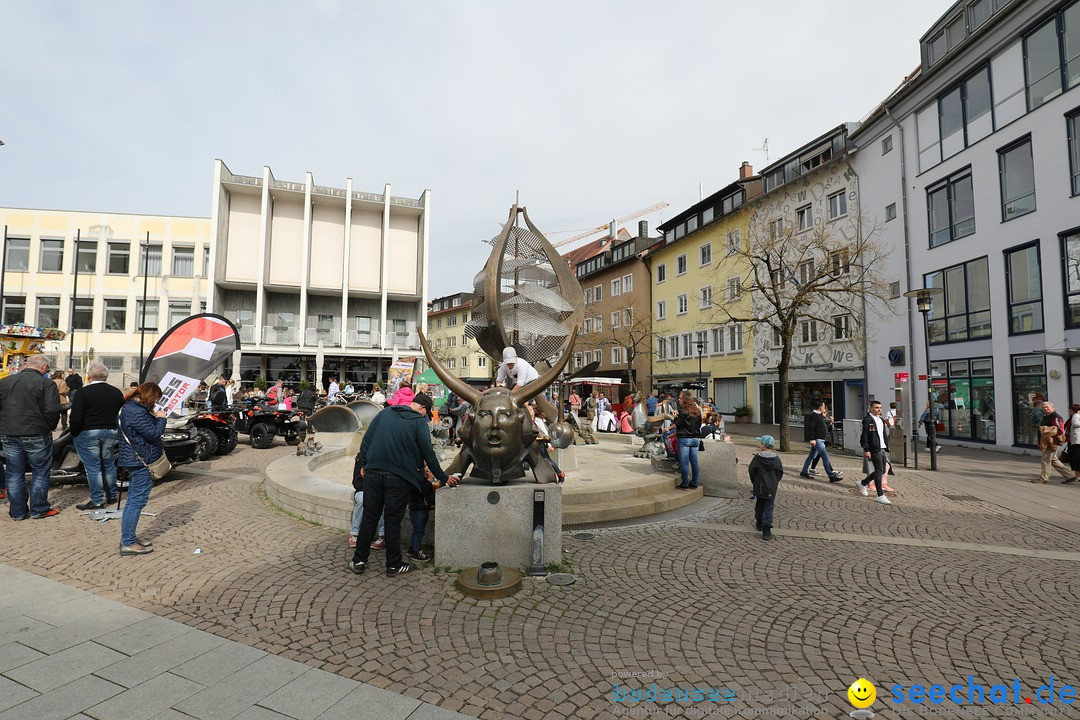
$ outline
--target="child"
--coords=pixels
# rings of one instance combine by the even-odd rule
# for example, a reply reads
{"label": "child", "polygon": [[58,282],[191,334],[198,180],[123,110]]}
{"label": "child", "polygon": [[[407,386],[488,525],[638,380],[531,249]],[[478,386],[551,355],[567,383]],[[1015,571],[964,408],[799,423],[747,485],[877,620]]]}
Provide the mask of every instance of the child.
{"label": "child", "polygon": [[430,510],[433,506],[435,501],[435,487],[429,483],[435,480],[434,476],[425,465],[424,471],[426,482],[424,492],[417,491],[410,486],[410,498],[409,511],[412,530],[410,541],[409,557],[415,561],[424,563],[429,562],[433,559],[431,555],[421,547],[429,518]]}
{"label": "child", "polygon": [[759,450],[749,464],[749,473],[756,498],[755,512],[756,528],[762,531],[762,540],[772,540],[772,532],[774,502],[779,483],[784,471],[779,457],[773,450],[775,442],[771,435],[764,435],[755,439],[759,444]]}

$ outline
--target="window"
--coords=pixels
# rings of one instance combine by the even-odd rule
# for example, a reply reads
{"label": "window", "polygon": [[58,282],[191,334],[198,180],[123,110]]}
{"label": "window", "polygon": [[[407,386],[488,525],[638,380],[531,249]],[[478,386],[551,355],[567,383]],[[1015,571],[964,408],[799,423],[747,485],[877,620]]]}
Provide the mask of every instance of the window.
{"label": "window", "polygon": [[447,365],[448,369],[456,369],[456,358],[448,358],[447,361]]}
{"label": "window", "polygon": [[850,270],[850,265],[849,254],[847,250],[833,251],[829,257],[830,269],[833,276],[837,277],[848,274]]}
{"label": "window", "polygon": [[139,275],[159,276],[161,274],[162,248],[160,245],[150,245],[147,250],[147,246],[143,245],[140,249],[139,268]]}
{"label": "window", "polygon": [[680,315],[686,314],[688,310],[688,294],[681,294],[677,296],[677,314]]}
{"label": "window", "polygon": [[610,320],[610,325],[613,330],[621,327],[621,323],[622,313],[617,311],[611,313]]}
{"label": "window", "polygon": [[60,299],[56,296],[39,296],[37,299],[36,324],[41,327],[50,328],[58,328],[60,322],[59,317]]}
{"label": "window", "polygon": [[975,217],[971,174],[969,168],[964,174],[952,177],[937,186],[928,189],[928,203],[930,238],[930,247],[936,247],[969,235],[975,232]]}
{"label": "window", "polygon": [[743,350],[743,323],[734,323],[727,326],[727,340],[728,338],[727,348],[728,352],[739,352]]}
{"label": "window", "polygon": [[799,231],[802,232],[811,229],[813,225],[812,206],[808,205],[803,207],[796,209],[796,216],[797,218]]}
{"label": "window", "polygon": [[846,189],[828,196],[827,200],[828,216],[829,220],[834,220],[847,214]]}
{"label": "window", "polygon": [[699,266],[706,266],[710,264],[712,260],[712,248],[711,243],[700,246],[699,251]]}
{"label": "window", "polygon": [[[148,299],[146,303],[145,318],[145,330],[156,332],[159,328],[159,300],[156,299],[152,300]],[[143,303],[141,299],[136,299],[136,315],[135,322],[137,331],[143,330]],[[246,324],[251,324],[250,321]]]}
{"label": "window", "polygon": [[800,334],[799,338],[801,344],[809,344],[817,342],[818,338],[817,327],[817,321],[813,320],[802,320],[800,323]]}
{"label": "window", "polygon": [[715,216],[715,207],[708,207],[703,210],[702,215],[702,224],[703,226],[707,224],[713,220]]}
{"label": "window", "polygon": [[110,274],[121,274],[125,275],[129,273],[129,263],[130,247],[128,243],[113,243],[111,242],[107,244],[107,265],[106,272]]}
{"label": "window", "polygon": [[463,325],[469,321],[469,313],[464,311],[461,315],[461,321]]}
{"label": "window", "polygon": [[881,141],[881,154],[884,155],[891,151],[893,148],[893,139],[890,134]]}
{"label": "window", "polygon": [[727,240],[727,254],[730,255],[739,252],[741,245],[740,231],[737,229],[728,233]]}
{"label": "window", "polygon": [[592,332],[592,317],[587,317],[582,320],[583,332],[584,334],[588,334]]}
{"label": "window", "polygon": [[851,339],[852,335],[851,330],[851,315],[844,314],[833,317],[833,332],[835,340],[846,340]]}
{"label": "window", "polygon": [[713,351],[716,353],[723,353],[724,349],[725,332],[723,327],[715,327],[710,330],[710,334],[711,338]]}
{"label": "window", "polygon": [[611,297],[617,297],[622,294],[621,285],[621,279],[615,279],[611,281]]}
{"label": "window", "polygon": [[624,276],[623,277],[623,293],[631,293],[633,290],[633,276],[629,274]]}
{"label": "window", "polygon": [[773,287],[777,290],[781,291],[786,287],[787,271],[785,270],[779,269],[773,271],[771,276]]}
{"label": "window", "polygon": [[602,332],[603,330],[602,316],[594,316],[594,330],[597,332]]}
{"label": "window", "polygon": [[942,159],[948,158],[991,133],[994,129],[991,111],[991,94],[990,71],[988,66],[984,66],[951,89],[939,98],[938,103],[939,128]]}
{"label": "window", "polygon": [[893,203],[886,206],[885,213],[885,221],[887,222],[896,219],[896,205],[897,204]]}
{"label": "window", "polygon": [[1034,243],[1025,247],[1005,252],[1009,310],[1009,335],[1043,331],[1043,319],[1040,256],[1038,244]]}
{"label": "window", "polygon": [[[486,356],[482,355],[477,355],[477,368],[486,368],[487,364],[487,360]],[[580,367],[580,361],[579,364]]]}
{"label": "window", "polygon": [[1080,112],[1076,112],[1067,118],[1067,133],[1070,161],[1071,185],[1071,195],[1080,195]]}
{"label": "window", "polygon": [[892,299],[898,299],[901,295],[901,283],[898,281],[890,283],[889,289],[889,297]]}
{"label": "window", "polygon": [[585,304],[590,304],[593,302],[592,295],[592,290],[593,289],[589,288],[584,290],[584,298]]}
{"label": "window", "polygon": [[729,302],[736,299],[741,295],[741,277],[730,277],[727,282],[727,298]]}
{"label": "window", "polygon": [[64,240],[59,240],[41,239],[40,262],[39,271],[44,272],[62,272],[63,260]]}
{"label": "window", "polygon": [[333,315],[329,314],[318,314],[316,321],[316,330],[320,333],[324,333],[333,329]]}
{"label": "window", "polygon": [[816,279],[814,263],[813,259],[809,259],[799,264],[798,269],[800,285],[805,285]]}
{"label": "window", "polygon": [[695,355],[692,348],[692,336],[689,332],[681,336],[682,342],[682,357],[691,357]]}
{"label": "window", "polygon": [[924,278],[925,287],[935,287],[944,290],[944,297],[935,297],[928,319],[929,340],[931,344],[937,344],[991,337],[990,294],[987,257],[983,257],[947,269],[927,274]]}
{"label": "window", "polygon": [[77,330],[91,330],[93,325],[93,298],[77,298],[75,302],[74,311],[73,328]]}
{"label": "window", "polygon": [[[181,302],[169,302],[168,306],[169,314],[169,327],[171,327],[189,316],[191,312],[191,307],[190,302],[179,301]],[[277,319],[275,324],[275,328],[282,329],[287,329],[295,326],[295,317],[293,313],[277,313]]]}
{"label": "window", "polygon": [[769,226],[770,230],[770,238],[773,240],[778,240],[782,237],[784,230],[784,222],[782,218],[770,222]]}
{"label": "window", "polygon": [[596,302],[600,302],[602,299],[602,286],[597,284],[594,288],[593,297]]}
{"label": "window", "polygon": [[97,242],[92,240],[84,240],[78,242],[77,263],[79,273],[96,273]]}
{"label": "window", "polygon": [[202,261],[202,273],[201,273],[204,278],[209,276],[209,272],[210,250],[208,246],[204,246],[203,250]]}
{"label": "window", "polygon": [[983,24],[989,18],[992,13],[992,0],[977,0],[969,6],[969,27],[972,32]]}
{"label": "window", "polygon": [[656,283],[663,283],[666,279],[666,264],[661,264],[657,266],[656,273]]}
{"label": "window", "polygon": [[1061,237],[1062,249],[1062,256],[1064,264],[1066,305],[1065,312],[1065,325],[1069,328],[1080,327],[1080,231],[1073,231],[1072,233]]}
{"label": "window", "polygon": [[194,247],[173,247],[172,270],[173,277],[192,277],[194,274]]}
{"label": "window", "polygon": [[111,331],[121,331],[126,330],[126,324],[127,302],[123,299],[110,299],[106,298],[104,301],[104,310],[103,329]]}
{"label": "window", "polygon": [[633,308],[626,308],[623,312],[623,325],[630,328],[633,323]]}
{"label": "window", "polygon": [[667,347],[667,342],[665,338],[658,338],[656,344],[656,352],[657,360],[667,360],[667,355],[666,351]]}
{"label": "window", "polygon": [[1037,425],[1032,422],[1032,415],[1037,405],[1047,398],[1048,389],[1047,384],[1046,357],[1041,355],[1026,355],[1012,356],[1012,377],[1013,397],[1018,399],[1014,404],[1014,443],[1018,445],[1036,446],[1039,439]]}
{"label": "window", "polygon": [[699,295],[700,299],[699,309],[708,309],[712,303],[712,289],[710,285],[702,288]]}
{"label": "window", "polygon": [[456,319],[457,321],[456,315],[446,316],[446,327],[456,327]]}
{"label": "window", "polygon": [[613,347],[611,351],[611,361],[613,365],[618,365],[623,364],[623,348],[619,347]]}
{"label": "window", "polygon": [[29,268],[29,252],[30,242],[29,238],[8,238],[7,245],[7,256],[5,259],[5,267],[6,271],[17,272],[28,272]]}
{"label": "window", "polygon": [[681,275],[686,273],[687,269],[687,256],[684,254],[678,256],[676,260],[677,270],[677,275]]}
{"label": "window", "polygon": [[697,355],[702,356],[709,353],[708,331],[700,331],[695,333],[694,347]]}
{"label": "window", "polygon": [[999,165],[1002,205],[1002,220],[1006,221],[1033,212],[1036,208],[1034,173],[1031,143],[1030,136],[1020,142],[999,152]]}
{"label": "window", "polygon": [[18,323],[22,323],[26,321],[26,300],[25,296],[5,296],[3,299],[3,314],[0,323],[7,324]]}
{"label": "window", "polygon": [[435,323],[436,329],[441,329],[442,325],[442,319],[440,318],[436,318]]}
{"label": "window", "polygon": [[669,357],[676,360],[679,356],[679,336],[675,336],[671,336],[668,340],[669,344]]}
{"label": "window", "polygon": [[1024,60],[1027,91],[1028,111],[1033,110],[1063,92],[1060,63],[1061,58],[1058,37],[1058,17],[1054,16],[1024,39]]}
{"label": "window", "polygon": [[461,365],[462,369],[464,369],[468,368],[468,356],[466,355],[461,358]]}

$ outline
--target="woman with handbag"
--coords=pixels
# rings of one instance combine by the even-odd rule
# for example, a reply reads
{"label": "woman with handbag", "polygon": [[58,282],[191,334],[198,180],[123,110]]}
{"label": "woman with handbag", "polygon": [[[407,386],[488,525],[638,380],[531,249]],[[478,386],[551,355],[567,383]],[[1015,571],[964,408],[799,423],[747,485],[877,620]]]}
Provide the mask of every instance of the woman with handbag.
{"label": "woman with handbag", "polygon": [[125,403],[119,414],[120,450],[118,466],[127,468],[129,475],[128,494],[122,516],[120,550],[120,556],[148,554],[153,551],[152,543],[137,538],[136,531],[142,510],[146,505],[156,475],[159,480],[168,470],[168,461],[165,457],[162,438],[166,423],[166,411],[153,408],[162,394],[158,384],[146,381],[125,395]]}
{"label": "woman with handbag", "polygon": [[698,453],[701,445],[701,412],[690,390],[682,390],[679,396],[678,407],[672,418],[676,433],[681,475],[681,482],[676,489],[693,489],[698,487],[699,475]]}

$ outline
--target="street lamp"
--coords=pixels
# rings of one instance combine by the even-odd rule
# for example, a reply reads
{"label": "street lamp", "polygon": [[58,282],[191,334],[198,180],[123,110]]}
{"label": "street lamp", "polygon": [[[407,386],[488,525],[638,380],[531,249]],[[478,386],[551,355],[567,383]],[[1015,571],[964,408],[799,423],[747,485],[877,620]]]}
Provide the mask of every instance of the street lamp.
{"label": "street lamp", "polygon": [[[939,288],[921,288],[904,293],[905,297],[916,299],[916,308],[923,317],[924,325],[924,344],[926,363],[927,400],[931,399],[931,364],[929,354],[929,337],[928,316],[932,309],[935,296],[943,295],[943,290]],[[914,449],[916,466],[918,461],[918,423],[917,416],[918,408],[913,408],[913,437],[915,441]],[[928,433],[928,442],[930,457],[930,470],[937,471],[937,446],[935,434],[935,442],[930,442]],[[929,417],[930,422],[935,422],[934,414],[931,410]]]}
{"label": "street lamp", "polygon": [[702,368],[702,364],[704,349],[707,345],[706,340],[698,340],[693,343],[697,347],[699,364],[698,382],[701,387],[703,401],[707,397]]}

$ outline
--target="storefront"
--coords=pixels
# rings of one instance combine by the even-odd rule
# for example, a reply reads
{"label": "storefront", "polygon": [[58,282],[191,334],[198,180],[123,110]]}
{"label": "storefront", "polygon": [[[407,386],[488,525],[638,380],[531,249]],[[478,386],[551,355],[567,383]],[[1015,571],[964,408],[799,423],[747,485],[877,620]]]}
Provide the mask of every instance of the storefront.
{"label": "storefront", "polygon": [[940,414],[940,422],[944,429],[938,429],[938,437],[996,443],[996,404],[992,357],[977,358],[934,362],[931,366],[931,395]]}
{"label": "storefront", "polygon": [[1040,405],[1047,399],[1047,380],[1045,355],[1027,355],[1011,356],[1011,374],[1013,394],[1014,430],[1014,445],[1036,447],[1038,439],[1038,423],[1041,419]]}
{"label": "storefront", "polygon": [[[819,402],[824,401],[832,415],[839,421],[849,417],[863,417],[865,402],[864,385],[861,377],[835,380],[821,380],[789,381],[788,386],[785,408],[790,426],[803,427],[805,415],[814,410]],[[780,424],[780,410],[776,404],[779,382],[758,382],[758,398],[761,422],[767,424]]]}

